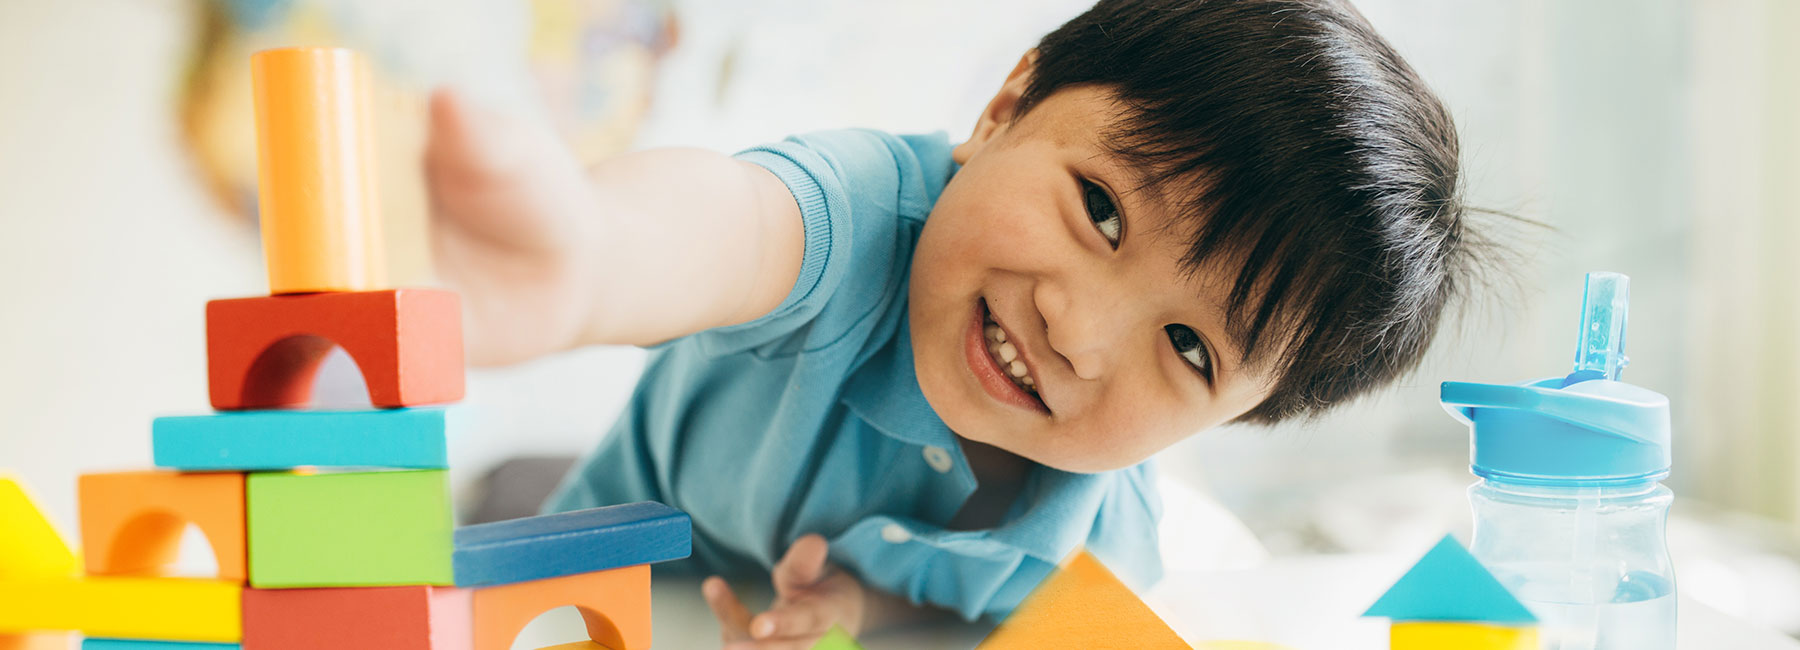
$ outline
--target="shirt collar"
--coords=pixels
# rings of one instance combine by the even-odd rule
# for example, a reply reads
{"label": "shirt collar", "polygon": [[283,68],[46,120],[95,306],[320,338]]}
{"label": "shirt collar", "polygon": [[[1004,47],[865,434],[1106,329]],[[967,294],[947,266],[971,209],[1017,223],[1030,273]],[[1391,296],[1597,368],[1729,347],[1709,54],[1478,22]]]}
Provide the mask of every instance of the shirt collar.
{"label": "shirt collar", "polygon": [[914,445],[943,447],[961,464],[965,464],[955,435],[936,413],[923,395],[917,380],[908,323],[903,318],[897,326],[899,331],[887,343],[851,374],[845,386],[842,402],[868,424],[889,437]]}
{"label": "shirt collar", "polygon": [[[894,337],[849,376],[841,401],[857,416],[884,435],[913,445],[942,447],[951,454],[963,474],[968,466],[956,437],[926,401],[917,381],[909,329],[903,321]],[[1016,503],[1025,505],[1023,511],[1008,514],[1005,522],[990,531],[992,538],[1053,564],[1088,539],[1110,487],[1113,473],[1083,474],[1067,472],[1040,465],[1034,467]]]}

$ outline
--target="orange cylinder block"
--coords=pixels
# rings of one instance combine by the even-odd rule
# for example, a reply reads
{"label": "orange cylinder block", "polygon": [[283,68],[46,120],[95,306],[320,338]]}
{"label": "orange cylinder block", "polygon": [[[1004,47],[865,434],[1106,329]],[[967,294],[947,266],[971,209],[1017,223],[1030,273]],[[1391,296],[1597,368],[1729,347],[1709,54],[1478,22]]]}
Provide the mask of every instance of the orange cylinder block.
{"label": "orange cylinder block", "polygon": [[384,283],[375,183],[367,65],[352,51],[335,48],[286,48],[257,52],[251,60],[258,139],[259,211],[271,294],[370,290]]}

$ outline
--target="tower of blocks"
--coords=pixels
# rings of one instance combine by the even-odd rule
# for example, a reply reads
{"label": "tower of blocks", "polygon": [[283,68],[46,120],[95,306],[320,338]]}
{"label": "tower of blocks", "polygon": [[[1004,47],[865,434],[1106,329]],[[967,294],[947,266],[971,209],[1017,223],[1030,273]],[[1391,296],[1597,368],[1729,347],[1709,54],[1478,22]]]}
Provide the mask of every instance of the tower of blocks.
{"label": "tower of blocks", "polygon": [[[78,632],[85,650],[320,649],[507,650],[523,626],[549,609],[574,605],[584,618],[589,639],[556,647],[637,650],[650,647],[650,564],[688,556],[692,524],[686,514],[654,502],[637,503],[455,528],[446,479],[445,404],[461,399],[464,385],[459,304],[454,294],[437,289],[381,289],[367,103],[367,70],[356,55],[341,49],[295,48],[258,52],[252,62],[258,132],[260,212],[271,295],[211,301],[205,311],[211,415],[156,418],[152,426],[155,470],[82,475],[78,483],[82,552],[72,552],[18,484],[0,475],[0,650],[67,649]],[[364,377],[373,409],[308,411],[314,373],[334,345],[348,351]],[[217,575],[206,579],[170,575],[183,531],[191,524],[204,533],[216,558]]]}

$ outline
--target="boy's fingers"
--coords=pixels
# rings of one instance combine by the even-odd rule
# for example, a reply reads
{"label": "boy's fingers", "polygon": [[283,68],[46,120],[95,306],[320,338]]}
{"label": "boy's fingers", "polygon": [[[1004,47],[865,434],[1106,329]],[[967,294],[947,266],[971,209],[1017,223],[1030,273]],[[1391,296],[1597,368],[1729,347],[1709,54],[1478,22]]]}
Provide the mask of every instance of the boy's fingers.
{"label": "boy's fingers", "polygon": [[471,182],[516,170],[526,162],[529,149],[523,142],[531,134],[522,130],[517,123],[498,113],[476,106],[466,94],[449,88],[439,88],[432,93],[429,103],[430,124],[425,153],[426,171],[433,179],[452,183]]}
{"label": "boy's fingers", "polygon": [[752,618],[749,624],[751,637],[760,640],[822,635],[830,621],[817,601],[801,601],[777,607]]}
{"label": "boy's fingers", "polygon": [[702,585],[703,596],[720,622],[722,640],[727,642],[748,640],[751,638],[749,630],[751,617],[749,612],[723,579],[717,576],[706,578]]}
{"label": "boy's fingers", "polygon": [[824,537],[817,534],[808,534],[796,540],[772,570],[772,580],[778,593],[787,593],[812,586],[822,578],[828,553],[828,545]]}

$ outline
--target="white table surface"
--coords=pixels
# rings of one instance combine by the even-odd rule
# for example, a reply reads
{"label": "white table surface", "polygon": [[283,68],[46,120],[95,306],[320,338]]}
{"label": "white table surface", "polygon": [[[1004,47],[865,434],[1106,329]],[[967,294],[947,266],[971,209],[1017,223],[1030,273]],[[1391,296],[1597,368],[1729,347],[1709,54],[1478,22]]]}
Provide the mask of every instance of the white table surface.
{"label": "white table surface", "polygon": [[[1232,639],[1276,642],[1298,650],[1386,650],[1387,621],[1357,616],[1417,559],[1397,556],[1341,555],[1280,558],[1254,569],[1240,571],[1172,573],[1145,595],[1145,600],[1189,642]],[[698,578],[658,578],[653,593],[655,648],[682,650],[718,647],[718,627],[699,594]],[[1678,602],[1678,649],[1683,650],[1800,650],[1800,642],[1729,616],[1684,597]],[[860,640],[867,650],[973,647],[988,631],[983,625],[942,624],[866,636]],[[535,648],[582,638],[579,618],[570,611],[551,614],[532,624],[514,648]],[[745,598],[765,603],[769,592],[739,587]]]}

